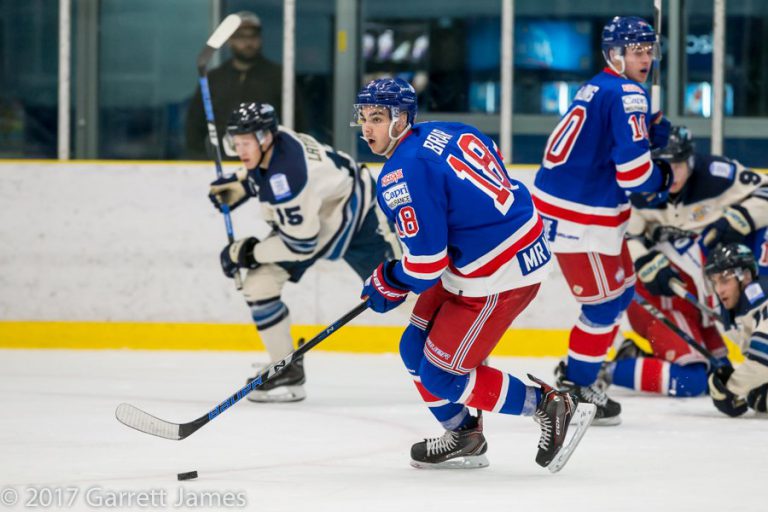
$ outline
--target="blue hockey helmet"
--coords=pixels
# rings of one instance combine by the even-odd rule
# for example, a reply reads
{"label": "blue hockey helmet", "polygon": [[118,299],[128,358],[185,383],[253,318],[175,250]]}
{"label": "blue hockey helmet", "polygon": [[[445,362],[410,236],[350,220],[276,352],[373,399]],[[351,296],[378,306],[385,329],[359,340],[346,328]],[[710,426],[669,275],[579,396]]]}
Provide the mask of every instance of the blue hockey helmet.
{"label": "blue hockey helmet", "polygon": [[397,119],[400,113],[406,112],[408,124],[414,125],[417,109],[417,99],[415,90],[407,81],[399,78],[382,78],[371,81],[358,92],[354,106],[354,117],[352,125],[355,126],[359,124],[360,114],[360,109],[365,106],[384,106],[389,108],[393,120]]}
{"label": "blue hockey helmet", "polygon": [[647,44],[652,44],[655,58],[659,58],[657,35],[653,27],[646,21],[640,17],[630,16],[616,16],[603,28],[601,40],[602,53],[606,61],[610,64],[611,62],[609,51],[616,48],[619,49],[619,55],[624,55],[624,50],[627,46]]}

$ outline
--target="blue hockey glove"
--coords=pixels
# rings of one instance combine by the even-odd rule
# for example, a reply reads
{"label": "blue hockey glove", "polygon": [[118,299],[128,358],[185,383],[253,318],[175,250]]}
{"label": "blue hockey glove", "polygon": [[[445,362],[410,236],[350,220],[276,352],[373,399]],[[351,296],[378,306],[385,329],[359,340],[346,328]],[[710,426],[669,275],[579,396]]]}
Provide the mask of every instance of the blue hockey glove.
{"label": "blue hockey glove", "polygon": [[398,283],[392,276],[391,271],[398,260],[391,260],[379,265],[365,282],[361,294],[361,299],[367,298],[367,304],[373,310],[379,313],[384,313],[395,308],[404,302],[409,292],[402,284]]}
{"label": "blue hockey glove", "polygon": [[666,147],[669,141],[671,129],[671,122],[663,116],[662,112],[658,112],[651,122],[650,129],[650,140],[652,149],[657,149]]}
{"label": "blue hockey glove", "polygon": [[702,236],[703,244],[709,249],[721,244],[738,243],[743,241],[744,237],[754,231],[755,224],[749,213],[742,207],[738,205],[726,207],[721,217],[706,227],[702,232]]}
{"label": "blue hockey glove", "polygon": [[709,377],[709,393],[717,409],[728,416],[735,417],[742,415],[748,410],[747,402],[743,399],[738,397],[727,389],[726,384],[734,370],[731,366],[723,366],[714,371]]}
{"label": "blue hockey glove", "polygon": [[230,212],[250,198],[258,196],[258,188],[249,173],[242,181],[239,176],[235,174],[219,178],[213,181],[210,186],[209,197],[214,206],[221,211],[223,204],[229,205]]}
{"label": "blue hockey glove", "polygon": [[752,390],[748,393],[747,400],[749,407],[760,413],[764,413],[768,412],[768,382]]}
{"label": "blue hockey glove", "polygon": [[253,237],[248,237],[234,242],[226,246],[222,251],[220,255],[220,260],[223,272],[228,278],[233,278],[240,268],[256,269],[261,265],[256,260],[253,251],[259,240]]}
{"label": "blue hockey glove", "polygon": [[652,250],[647,254],[637,259],[634,263],[635,269],[638,277],[650,294],[658,296],[676,296],[669,285],[670,279],[677,279],[682,281],[680,274],[670,264],[668,258],[657,250]]}

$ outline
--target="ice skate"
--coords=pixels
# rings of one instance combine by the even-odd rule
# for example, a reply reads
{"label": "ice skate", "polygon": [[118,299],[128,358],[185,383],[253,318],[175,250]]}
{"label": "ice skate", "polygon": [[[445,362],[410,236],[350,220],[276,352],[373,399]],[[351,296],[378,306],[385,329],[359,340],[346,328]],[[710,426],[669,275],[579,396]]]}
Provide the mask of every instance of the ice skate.
{"label": "ice skate", "polygon": [[596,426],[614,426],[621,424],[621,405],[617,402],[609,398],[605,390],[606,386],[604,382],[597,381],[593,384],[588,386],[579,386],[565,378],[567,366],[565,361],[560,361],[555,371],[556,381],[557,387],[562,391],[570,393],[580,403],[589,403],[593,404],[597,407],[597,411],[591,423]]}
{"label": "ice skate", "polygon": [[534,418],[541,428],[541,436],[539,441],[536,462],[543,467],[547,467],[552,472],[556,472],[564,467],[592,421],[597,409],[594,404],[583,403],[577,404],[573,397],[568,393],[558,391],[528,373],[528,378],[541,386],[542,396],[535,413]]}
{"label": "ice skate", "polygon": [[427,439],[412,446],[411,453],[411,465],[416,468],[423,469],[466,469],[487,467],[489,463],[485,454],[487,450],[487,443],[482,432],[482,415],[476,418],[475,424],[458,431],[447,431],[440,437]]}
{"label": "ice skate", "polygon": [[[265,403],[296,402],[306,399],[306,393],[303,386],[306,381],[303,363],[303,356],[300,356],[295,359],[280,373],[273,378],[263,384],[257,389],[252,391],[247,395],[247,399],[252,402]],[[246,382],[250,382],[256,378],[252,377]]]}

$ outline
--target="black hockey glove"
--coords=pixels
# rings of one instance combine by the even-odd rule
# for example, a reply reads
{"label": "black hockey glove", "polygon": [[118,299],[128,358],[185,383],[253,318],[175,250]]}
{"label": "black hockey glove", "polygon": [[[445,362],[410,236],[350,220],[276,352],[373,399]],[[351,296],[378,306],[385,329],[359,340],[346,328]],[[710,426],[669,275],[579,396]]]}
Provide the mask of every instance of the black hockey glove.
{"label": "black hockey glove", "polygon": [[634,263],[635,269],[638,277],[650,294],[658,296],[676,296],[670,286],[670,279],[683,280],[677,270],[670,265],[668,258],[657,250],[652,250],[647,254],[637,259]]}
{"label": "black hockey glove", "polygon": [[681,239],[692,239],[698,236],[695,232],[675,227],[676,226],[668,226],[658,225],[651,230],[650,239],[654,244],[666,242],[674,242]]}
{"label": "black hockey glove", "polygon": [[748,394],[747,399],[749,407],[760,413],[764,413],[768,412],[768,383],[751,390]]}
{"label": "black hockey glove", "polygon": [[226,246],[222,251],[220,255],[220,260],[223,272],[228,278],[233,278],[240,268],[254,269],[259,267],[260,263],[257,262],[253,253],[255,247],[260,241],[252,236],[244,239],[238,240]]}
{"label": "black hockey glove", "polygon": [[732,417],[736,417],[745,413],[748,409],[747,402],[743,399],[738,397],[733,393],[727,389],[726,385],[734,370],[732,366],[722,366],[709,375],[709,393],[716,408],[721,412]]}
{"label": "black hockey glove", "polygon": [[749,213],[742,207],[738,205],[726,207],[721,217],[706,227],[702,232],[702,236],[703,244],[708,248],[713,248],[720,244],[738,243],[743,241],[744,237],[753,232],[755,228],[755,224]]}
{"label": "black hockey glove", "polygon": [[674,176],[673,171],[670,165],[667,161],[663,159],[658,158],[652,160],[655,165],[660,169],[662,178],[662,183],[657,192],[667,192],[671,186],[674,180]]}
{"label": "black hockey glove", "polygon": [[216,179],[210,184],[209,198],[215,207],[221,211],[223,204],[229,205],[230,212],[250,198],[258,196],[258,189],[249,172],[242,181],[239,176],[235,174]]}

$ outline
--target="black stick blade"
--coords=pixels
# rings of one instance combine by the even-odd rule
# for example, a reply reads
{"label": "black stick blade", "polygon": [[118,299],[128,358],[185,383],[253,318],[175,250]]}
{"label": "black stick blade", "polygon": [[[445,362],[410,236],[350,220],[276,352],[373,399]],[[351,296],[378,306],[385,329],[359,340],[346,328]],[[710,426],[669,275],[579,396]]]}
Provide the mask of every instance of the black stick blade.
{"label": "black stick blade", "polygon": [[174,440],[179,440],[183,439],[180,430],[181,425],[163,420],[149,414],[127,403],[122,403],[116,408],[115,415],[117,420],[127,426],[142,432],[164,438]]}

